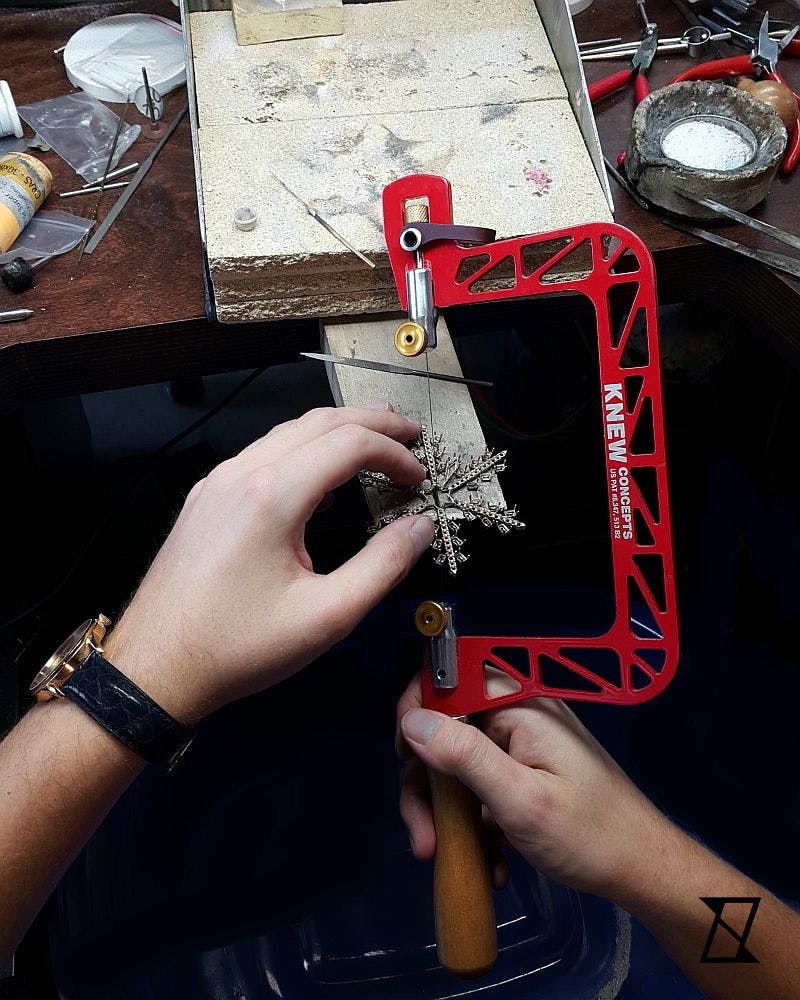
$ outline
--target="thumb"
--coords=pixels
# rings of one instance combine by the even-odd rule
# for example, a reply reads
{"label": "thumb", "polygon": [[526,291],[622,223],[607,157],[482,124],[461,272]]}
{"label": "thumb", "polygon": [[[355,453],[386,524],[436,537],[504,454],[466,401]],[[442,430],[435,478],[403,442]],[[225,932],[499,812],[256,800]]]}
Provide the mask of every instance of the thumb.
{"label": "thumb", "polygon": [[509,817],[517,811],[522,789],[531,777],[530,770],[510,757],[476,727],[456,720],[438,712],[420,708],[409,711],[401,720],[401,727],[404,738],[419,758],[434,770],[455,776],[475,793],[502,826],[502,817]]}
{"label": "thumb", "polygon": [[428,516],[421,515],[416,517],[403,517],[385,527],[375,534],[363,548],[344,564],[326,577],[326,586],[342,608],[341,595],[346,593],[349,597],[347,612],[355,624],[394,587],[402,581],[424,551],[430,546],[434,536],[434,524]]}

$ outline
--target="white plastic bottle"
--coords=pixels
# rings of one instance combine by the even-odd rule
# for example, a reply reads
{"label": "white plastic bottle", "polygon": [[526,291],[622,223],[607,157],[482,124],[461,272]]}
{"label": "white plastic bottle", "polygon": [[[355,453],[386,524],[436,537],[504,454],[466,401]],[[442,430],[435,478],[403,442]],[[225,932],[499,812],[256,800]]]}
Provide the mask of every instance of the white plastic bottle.
{"label": "white plastic bottle", "polygon": [[23,129],[9,85],[6,81],[0,79],[0,138],[11,135],[21,138],[23,134]]}

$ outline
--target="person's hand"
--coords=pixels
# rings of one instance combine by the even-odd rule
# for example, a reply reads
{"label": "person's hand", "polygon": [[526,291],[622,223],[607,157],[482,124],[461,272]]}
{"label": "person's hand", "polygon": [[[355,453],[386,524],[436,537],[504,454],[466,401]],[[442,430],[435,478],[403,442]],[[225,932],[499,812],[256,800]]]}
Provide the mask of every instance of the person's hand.
{"label": "person's hand", "polygon": [[[653,861],[679,833],[636,787],[563,702],[543,697],[481,713],[482,730],[420,707],[420,681],[417,677],[398,703],[398,752],[408,760],[401,795],[401,813],[409,830],[413,852],[420,861],[434,857],[436,838],[424,765],[455,776],[474,791],[485,806],[485,818],[496,842],[516,849],[541,873],[574,889],[599,894],[623,903],[629,890],[652,871]],[[502,694],[504,679],[490,681],[490,693]],[[504,881],[495,864],[495,885]]]}
{"label": "person's hand", "polygon": [[420,484],[425,473],[404,443],[419,434],[419,425],[395,413],[384,403],[362,408],[317,409],[280,426],[214,470],[192,489],[172,530],[126,612],[105,645],[107,658],[181,721],[192,722],[231,701],[267,687],[301,668],[351,631],[368,610],[400,582],[433,539],[433,523],[425,516],[403,518],[382,529],[352,558],[328,576],[316,575],[304,543],[304,526],[326,495],[362,470],[378,471],[403,484]]}

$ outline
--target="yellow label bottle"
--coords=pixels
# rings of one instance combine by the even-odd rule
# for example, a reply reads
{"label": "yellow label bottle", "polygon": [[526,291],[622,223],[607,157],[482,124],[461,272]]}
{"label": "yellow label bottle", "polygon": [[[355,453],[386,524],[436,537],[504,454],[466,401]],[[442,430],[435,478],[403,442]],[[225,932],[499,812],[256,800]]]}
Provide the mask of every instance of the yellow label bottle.
{"label": "yellow label bottle", "polygon": [[12,153],[0,158],[0,253],[4,253],[12,246],[19,235],[48,196],[52,187],[52,175],[48,168],[36,158],[24,153]]}

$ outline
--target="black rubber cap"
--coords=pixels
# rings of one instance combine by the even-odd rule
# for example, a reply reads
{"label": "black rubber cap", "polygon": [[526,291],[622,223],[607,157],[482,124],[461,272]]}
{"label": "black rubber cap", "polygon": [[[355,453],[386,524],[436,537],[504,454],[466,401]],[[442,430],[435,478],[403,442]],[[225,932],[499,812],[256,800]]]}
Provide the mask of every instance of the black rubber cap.
{"label": "black rubber cap", "polygon": [[21,257],[15,257],[0,269],[0,277],[7,289],[13,293],[20,293],[32,287],[34,279],[34,271],[25,259]]}

